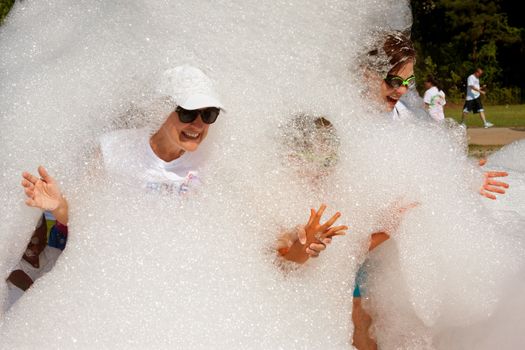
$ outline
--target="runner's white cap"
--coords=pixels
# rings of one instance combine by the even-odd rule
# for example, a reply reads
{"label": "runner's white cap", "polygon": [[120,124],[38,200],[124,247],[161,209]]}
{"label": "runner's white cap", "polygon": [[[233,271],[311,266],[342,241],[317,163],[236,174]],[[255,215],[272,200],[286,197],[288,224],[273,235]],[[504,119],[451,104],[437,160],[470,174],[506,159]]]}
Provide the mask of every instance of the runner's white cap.
{"label": "runner's white cap", "polygon": [[215,91],[211,79],[207,76],[198,68],[188,65],[183,65],[165,71],[162,76],[160,84],[158,89],[161,94],[171,97],[178,106],[188,110],[195,110],[210,107],[214,107],[224,109],[218,95]]}

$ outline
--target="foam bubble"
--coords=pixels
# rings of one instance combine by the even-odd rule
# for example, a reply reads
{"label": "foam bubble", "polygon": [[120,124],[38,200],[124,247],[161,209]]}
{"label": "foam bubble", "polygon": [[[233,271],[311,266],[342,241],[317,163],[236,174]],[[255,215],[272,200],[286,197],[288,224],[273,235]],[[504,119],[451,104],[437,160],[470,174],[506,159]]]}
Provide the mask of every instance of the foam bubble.
{"label": "foam bubble", "polygon": [[[351,337],[351,296],[357,267],[364,261],[369,233],[395,225],[397,219],[388,215],[394,206],[410,206],[392,239],[370,257],[369,293],[379,347],[435,347],[444,331],[467,327],[501,311],[502,288],[523,263],[519,221],[504,225],[477,193],[482,173],[466,157],[464,140],[453,124],[448,128],[416,120],[394,124],[382,114],[373,113],[359,94],[359,73],[353,60],[370,33],[380,28],[403,29],[409,24],[408,2],[381,1],[292,2],[228,1],[217,3],[182,1],[173,4],[146,1],[71,3],[56,0],[49,6],[36,2],[17,2],[1,33],[0,51],[7,53],[0,69],[2,176],[0,198],[5,215],[1,227],[0,270],[5,278],[22,254],[39,212],[24,206],[19,173],[43,163],[59,179],[71,205],[69,243],[53,270],[38,281],[3,318],[0,333],[3,347],[84,348],[94,346],[122,348],[348,348]],[[118,179],[100,176],[92,159],[101,134],[113,129],[158,126],[165,111],[155,98],[156,80],[164,69],[187,62],[202,68],[216,83],[227,110],[211,128],[203,149],[208,156],[203,187],[186,198],[146,194]],[[318,187],[302,179],[283,154],[282,129],[299,113],[327,116],[339,136],[337,165]],[[322,200],[329,205],[328,216],[338,209],[350,230],[346,237],[338,237],[321,257],[287,273],[276,265],[272,247],[279,231],[307,221],[309,207],[317,207]],[[400,13],[399,24],[383,20],[387,13]]]}

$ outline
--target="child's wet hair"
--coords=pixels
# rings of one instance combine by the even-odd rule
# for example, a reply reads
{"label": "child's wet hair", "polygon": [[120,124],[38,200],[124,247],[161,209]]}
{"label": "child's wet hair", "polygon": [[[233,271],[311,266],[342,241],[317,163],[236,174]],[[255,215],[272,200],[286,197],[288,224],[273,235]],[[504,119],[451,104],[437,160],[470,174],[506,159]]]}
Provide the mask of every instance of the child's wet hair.
{"label": "child's wet hair", "polygon": [[290,158],[299,162],[303,165],[318,168],[330,168],[337,163],[337,153],[339,146],[339,140],[334,125],[324,116],[314,116],[306,114],[299,114],[292,118],[290,122],[283,128],[283,143]]}
{"label": "child's wet hair", "polygon": [[382,76],[386,77],[387,74],[395,74],[409,61],[415,62],[416,58],[416,52],[408,32],[396,31],[386,32],[374,33],[372,41],[365,50],[366,54],[362,55],[359,59],[361,66],[374,70]]}

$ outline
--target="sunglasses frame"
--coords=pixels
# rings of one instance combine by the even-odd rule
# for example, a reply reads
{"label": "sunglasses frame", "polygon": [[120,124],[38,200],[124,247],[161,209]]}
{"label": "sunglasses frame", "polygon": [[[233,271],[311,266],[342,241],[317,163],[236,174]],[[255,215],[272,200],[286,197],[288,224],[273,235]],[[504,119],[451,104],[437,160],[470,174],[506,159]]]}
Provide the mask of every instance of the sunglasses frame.
{"label": "sunglasses frame", "polygon": [[[211,107],[200,109],[192,110],[188,110],[178,106],[175,111],[177,112],[179,119],[182,123],[186,123],[188,124],[194,122],[200,114],[202,121],[206,124],[213,124],[217,119],[220,113],[220,109],[215,107]],[[217,113],[213,116],[213,112]]]}
{"label": "sunglasses frame", "polygon": [[[416,81],[415,75],[412,75],[405,79],[396,75],[390,75],[390,74],[383,80],[387,83],[386,84],[395,89],[397,89],[403,86],[404,86],[408,89],[415,87]],[[393,81],[399,81],[399,84],[392,84]]]}

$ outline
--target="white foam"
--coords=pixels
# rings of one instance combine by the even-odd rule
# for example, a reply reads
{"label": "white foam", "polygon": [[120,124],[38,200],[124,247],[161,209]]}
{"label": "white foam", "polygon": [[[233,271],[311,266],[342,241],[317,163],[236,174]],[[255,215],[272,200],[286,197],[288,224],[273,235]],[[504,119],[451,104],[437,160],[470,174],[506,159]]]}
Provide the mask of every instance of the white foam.
{"label": "white foam", "polygon": [[[420,121],[394,124],[384,116],[371,113],[351,82],[360,80],[352,61],[364,39],[361,35],[384,25],[384,15],[396,9],[401,15],[395,28],[407,27],[407,2],[383,1],[292,2],[288,1],[161,2],[127,1],[72,3],[56,0],[49,5],[37,2],[18,2],[0,33],[0,51],[6,52],[0,69],[1,163],[3,169],[0,196],[5,220],[1,222],[0,270],[5,278],[25,247],[39,211],[24,208],[19,172],[44,163],[61,182],[71,207],[70,238],[53,271],[39,280],[3,318],[0,347],[84,348],[95,346],[117,348],[348,348],[352,330],[350,311],[355,271],[364,258],[369,233],[385,226],[384,212],[393,202],[420,203],[408,211],[398,233],[371,260],[370,301],[375,307],[376,330],[380,346],[431,344],[448,326],[461,327],[484,320],[499,307],[500,285],[521,264],[519,238],[520,226],[501,226],[476,192],[482,175],[465,156],[458,132]],[[216,82],[227,110],[210,129],[204,148],[209,155],[203,189],[187,198],[157,197],[92,174],[90,160],[99,135],[112,128],[159,125],[153,94],[156,78],[163,69],[189,62],[200,67]],[[288,165],[280,144],[280,128],[299,112],[328,116],[341,138],[338,166],[319,189],[306,185]],[[340,221],[350,226],[349,236],[336,238],[330,249],[295,272],[284,274],[275,265],[271,247],[279,230],[306,221],[308,210],[323,201],[344,215]]]}

